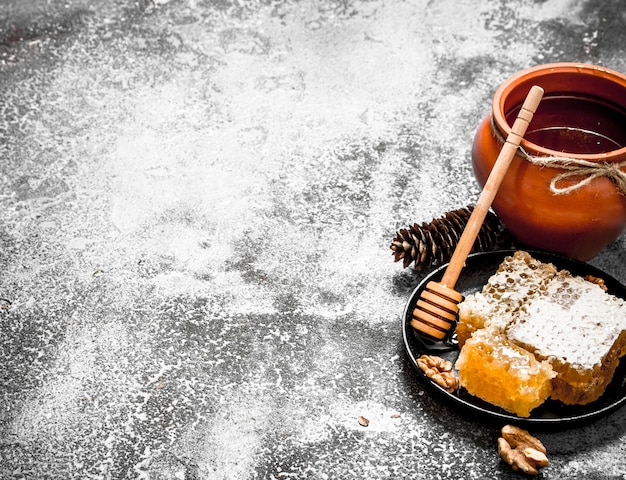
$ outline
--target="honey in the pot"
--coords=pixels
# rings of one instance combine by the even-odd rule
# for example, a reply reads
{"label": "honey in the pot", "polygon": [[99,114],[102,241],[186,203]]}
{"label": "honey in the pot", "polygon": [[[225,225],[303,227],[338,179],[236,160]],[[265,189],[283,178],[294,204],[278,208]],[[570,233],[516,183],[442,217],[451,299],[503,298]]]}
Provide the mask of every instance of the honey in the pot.
{"label": "honey in the pot", "polygon": [[[537,145],[556,151],[577,154],[597,154],[617,150],[626,146],[626,111],[616,105],[596,97],[566,94],[551,94],[544,97],[536,112],[531,124],[525,135],[525,139]],[[519,106],[506,113],[507,122],[512,125],[519,111]]]}

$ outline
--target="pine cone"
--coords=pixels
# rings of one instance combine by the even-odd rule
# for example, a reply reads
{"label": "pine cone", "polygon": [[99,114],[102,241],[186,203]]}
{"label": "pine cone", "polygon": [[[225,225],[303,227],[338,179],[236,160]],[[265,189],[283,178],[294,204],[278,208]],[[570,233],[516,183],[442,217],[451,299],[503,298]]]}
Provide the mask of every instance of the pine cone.
{"label": "pine cone", "polygon": [[[420,270],[436,265],[441,265],[449,261],[454,251],[474,207],[470,206],[448,212],[442,217],[420,225],[414,224],[411,228],[399,230],[390,247],[393,251],[394,261],[403,260],[403,267],[407,268],[413,261],[415,269]],[[493,212],[489,211],[475,241],[472,252],[490,250],[494,248],[503,229],[501,222]]]}

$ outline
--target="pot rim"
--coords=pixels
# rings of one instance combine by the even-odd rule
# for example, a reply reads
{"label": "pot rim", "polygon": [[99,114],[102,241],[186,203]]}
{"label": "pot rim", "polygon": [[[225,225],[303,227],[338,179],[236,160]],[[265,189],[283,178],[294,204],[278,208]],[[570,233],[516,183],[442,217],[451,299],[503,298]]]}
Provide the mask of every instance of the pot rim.
{"label": "pot rim", "polygon": [[[510,133],[511,127],[506,119],[504,109],[505,102],[509,94],[521,83],[540,79],[547,74],[564,73],[576,73],[595,77],[599,76],[623,87],[626,93],[626,75],[611,69],[591,64],[572,62],[558,62],[535,66],[522,70],[508,78],[499,86],[494,95],[492,103],[492,114],[494,122],[505,138]],[[626,157],[626,147],[611,151],[591,154],[582,154],[567,152],[563,152],[547,148],[522,138],[521,144],[522,148],[536,152],[537,155],[566,157],[592,161],[604,161],[608,162],[622,160]]]}

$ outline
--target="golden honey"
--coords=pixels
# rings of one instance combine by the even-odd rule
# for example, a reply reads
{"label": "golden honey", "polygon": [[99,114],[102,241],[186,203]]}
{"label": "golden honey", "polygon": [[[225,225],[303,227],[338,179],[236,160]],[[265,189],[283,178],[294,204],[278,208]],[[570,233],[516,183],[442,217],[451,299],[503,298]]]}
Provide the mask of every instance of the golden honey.
{"label": "golden honey", "polygon": [[460,353],[455,365],[458,372],[461,385],[471,394],[521,417],[528,417],[533,409],[540,405],[551,395],[551,379],[555,375],[549,363],[537,361],[532,354],[508,341],[504,336],[485,330],[478,330],[465,344]]}

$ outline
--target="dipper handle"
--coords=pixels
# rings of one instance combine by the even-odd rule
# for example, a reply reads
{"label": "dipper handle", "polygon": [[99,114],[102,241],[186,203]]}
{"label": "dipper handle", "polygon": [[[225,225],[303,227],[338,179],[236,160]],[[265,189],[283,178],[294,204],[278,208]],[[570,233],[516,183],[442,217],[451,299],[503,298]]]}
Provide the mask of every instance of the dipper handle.
{"label": "dipper handle", "polygon": [[445,286],[452,289],[455,285],[464,266],[468,255],[471,251],[481,227],[509,167],[515,155],[523,137],[543,96],[544,90],[535,84],[530,90],[524,102],[489,175],[473,211],[461,236],[440,283]]}

